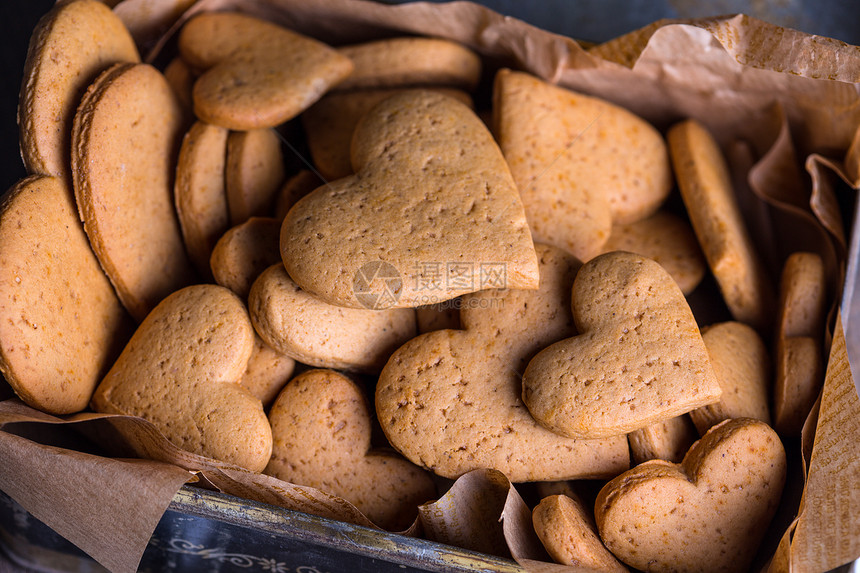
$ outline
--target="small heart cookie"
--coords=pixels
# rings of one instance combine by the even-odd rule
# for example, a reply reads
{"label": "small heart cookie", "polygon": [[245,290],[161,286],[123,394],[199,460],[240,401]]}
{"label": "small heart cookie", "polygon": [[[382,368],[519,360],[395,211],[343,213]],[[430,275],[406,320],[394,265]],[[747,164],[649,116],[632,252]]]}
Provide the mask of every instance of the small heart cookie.
{"label": "small heart cookie", "polygon": [[22,157],[28,172],[62,177],[70,181],[69,157],[71,128],[76,109],[86,89],[102,71],[114,64],[122,62],[137,63],[140,59],[134,40],[120,19],[102,2],[94,0],[77,0],[73,2],[58,2],[39,22],[32,34],[26,60],[18,110]]}
{"label": "small heart cookie", "polygon": [[280,263],[279,241],[281,222],[273,218],[259,217],[251,217],[247,221],[228,230],[216,243],[210,258],[210,265],[216,283],[230,289],[246,301],[253,283],[264,270],[276,263]]}
{"label": "small heart cookie", "polygon": [[371,449],[371,428],[369,407],[362,391],[352,380],[337,372],[329,370],[309,370],[291,380],[278,396],[269,413],[274,442],[271,460],[265,469],[265,473],[294,484],[310,486],[341,497],[352,503],[375,523],[387,529],[405,530],[416,518],[418,505],[436,498],[435,486],[428,473],[389,451]]}
{"label": "small heart cookie", "polygon": [[540,349],[575,332],[570,315],[570,289],[580,262],[560,249],[537,244],[541,278],[539,290],[491,290],[462,297],[460,317],[464,330],[441,330],[423,334],[406,343],[393,354],[380,375],[376,391],[376,415],[390,443],[408,458],[444,477],[456,478],[474,469],[488,468],[500,471],[513,482],[538,481],[614,476],[630,464],[626,435],[596,440],[579,440],[562,437],[545,429],[532,417],[521,400],[520,373],[531,356]]}
{"label": "small heart cookie", "polygon": [[327,45],[272,23],[239,13],[223,12],[207,12],[196,16],[185,24],[179,34],[178,45],[181,56],[189,64],[204,71],[193,86],[194,113],[203,121],[239,131],[276,126],[296,116],[322,96],[328,89],[348,76],[353,70],[353,62]]}
{"label": "small heart cookie", "polygon": [[[518,193],[500,150],[482,121],[467,106],[451,98],[428,91],[416,90],[389,97],[364,116],[353,136],[352,160],[357,173],[319,188],[295,204],[284,220],[281,236],[281,254],[288,273],[304,290],[332,304],[354,308],[369,307],[365,295],[377,294],[375,307],[413,307],[496,286],[524,289],[537,288],[538,276],[534,248]],[[380,269],[386,270],[380,282]]]}
{"label": "small heart cookie", "polygon": [[555,562],[565,565],[578,567],[586,571],[610,573],[624,573],[628,571],[605,547],[599,537],[593,517],[579,498],[566,495],[552,495],[542,499],[532,512],[533,525],[541,542]]}
{"label": "small heart cookie", "polygon": [[580,334],[546,348],[530,362],[523,376],[523,399],[534,417],[551,430],[570,437],[595,438],[628,433],[716,401],[721,393],[697,325],[683,294],[670,275],[656,261],[637,255],[620,251],[597,256],[582,267],[573,286],[573,315]]}
{"label": "small heart cookie", "polygon": [[740,418],[725,421],[709,430],[689,451],[681,464],[657,461],[646,462],[613,479],[600,491],[595,504],[595,516],[601,537],[609,550],[629,566],[645,571],[732,572],[747,570],[778,506],[786,476],[786,457],[780,438],[769,426],[758,420]]}
{"label": "small heart cookie", "polygon": [[415,312],[411,309],[391,309],[381,310],[344,308],[329,304],[305,292],[289,278],[282,264],[277,263],[263,272],[252,285],[248,299],[252,322],[256,330],[266,343],[279,352],[311,366],[366,372],[379,372],[393,351],[416,334]]}
{"label": "small heart cookie", "polygon": [[303,169],[287,179],[279,191],[276,200],[274,213],[274,217],[282,222],[287,213],[297,201],[323,184],[324,182],[316,173],[308,169]]}
{"label": "small heart cookie", "polygon": [[253,330],[246,310],[240,299],[228,289],[215,285],[193,285],[175,292],[163,300],[142,322],[111,369],[97,388],[92,400],[92,408],[97,412],[138,416],[149,420],[172,442],[187,451],[241,466],[251,471],[262,471],[271,456],[272,439],[270,426],[259,400],[237,383],[245,371],[254,343]]}
{"label": "small heart cookie", "polygon": [[254,341],[254,348],[239,383],[255,397],[260,400],[264,408],[268,408],[294,372],[296,364],[293,359],[276,351],[266,344],[259,336],[255,334]]}
{"label": "small heart cookie", "polygon": [[628,434],[628,439],[630,446],[632,460],[637,464],[650,460],[658,459],[677,463],[681,461],[691,445],[695,442],[699,435],[689,415],[682,415],[652,424]]}

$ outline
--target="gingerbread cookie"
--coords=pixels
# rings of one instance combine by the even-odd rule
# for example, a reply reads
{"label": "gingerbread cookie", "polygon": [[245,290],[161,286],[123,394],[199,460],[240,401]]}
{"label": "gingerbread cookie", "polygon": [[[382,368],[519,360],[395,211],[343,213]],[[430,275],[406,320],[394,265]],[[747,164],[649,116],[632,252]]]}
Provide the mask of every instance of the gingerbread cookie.
{"label": "gingerbread cookie", "polygon": [[749,236],[735,197],[725,158],[713,137],[702,125],[692,119],[672,126],[667,135],[672,162],[680,191],[694,230],[710,267],[719,285],[724,299],[735,320],[749,324],[761,332],[766,332],[771,325],[773,290]]}
{"label": "gingerbread cookie", "polygon": [[244,373],[238,382],[260,401],[265,409],[269,407],[295,370],[295,361],[291,358],[274,350],[263,341],[259,336],[255,334],[253,351],[249,359]]}
{"label": "gingerbread cookie", "polygon": [[252,320],[257,331],[266,343],[277,351],[311,366],[369,372],[378,372],[396,348],[416,334],[415,315],[413,309],[394,309],[378,310],[337,307],[320,300],[305,292],[289,278],[282,264],[277,263],[262,273],[253,284],[248,299]]}
{"label": "gingerbread cookie", "polygon": [[78,217],[72,192],[61,178],[32,176],[15,185],[6,193],[0,206],[0,242],[3,246],[0,258],[0,371],[19,397],[30,406],[52,414],[67,414],[84,410],[96,386],[131,333],[132,321],[125,311],[92,252]]}
{"label": "gingerbread cookie", "polygon": [[822,348],[826,310],[827,289],[823,262],[818,254],[799,252],[789,256],[784,265],[781,278],[779,315],[777,327],[776,358],[776,376],[774,384],[774,427],[783,435],[798,436],[823,384],[826,360]]}
{"label": "gingerbread cookie", "polygon": [[69,156],[71,151],[70,132],[76,109],[86,89],[103,70],[118,62],[138,63],[140,58],[133,39],[119,18],[102,2],[94,0],[78,0],[70,2],[58,2],[39,22],[32,34],[25,64],[18,111],[18,119],[22,157],[28,172],[62,177],[70,181]]}
{"label": "gingerbread cookie", "polygon": [[314,172],[308,169],[303,169],[286,180],[277,195],[274,214],[275,218],[282,222],[287,213],[297,201],[314,190],[325,182]]}
{"label": "gingerbread cookie", "polygon": [[554,561],[561,564],[581,568],[588,571],[599,571],[607,573],[626,573],[627,569],[605,548],[598,535],[593,517],[579,498],[566,495],[553,495],[542,499],[532,512],[534,528],[540,540]]}
{"label": "gingerbread cookie", "polygon": [[210,264],[216,283],[229,288],[243,299],[247,298],[253,283],[262,272],[273,264],[280,262],[279,241],[281,223],[277,219],[262,217],[252,217],[246,221],[228,230],[217,242],[212,252]]}
{"label": "gingerbread cookie", "polygon": [[632,460],[636,464],[655,459],[679,463],[698,436],[696,428],[687,414],[652,424],[628,434]]}
{"label": "gingerbread cookie", "polygon": [[113,366],[97,388],[92,400],[92,408],[97,412],[140,416],[152,422],[171,442],[190,452],[238,465],[252,471],[261,471],[270,460],[272,444],[271,429],[260,402],[238,383],[245,369],[253,348],[253,330],[243,302],[228,289],[215,285],[194,285],[175,292],[163,300],[143,321]]}
{"label": "gingerbread cookie", "polygon": [[786,475],[786,454],[777,434],[762,421],[740,418],[726,421],[710,429],[701,440],[695,443],[679,465],[656,460],[639,465],[609,482],[601,491],[595,503],[595,515],[600,535],[607,548],[622,561],[634,568],[649,571],[735,572],[747,570],[778,506]]}
{"label": "gingerbread cookie", "polygon": [[176,160],[182,135],[182,113],[175,96],[161,73],[148,64],[117,64],[101,74],[86,93],[75,117],[72,134],[72,169],[77,205],[93,250],[114,286],[120,299],[135,319],[139,321],[166,295],[194,281],[195,274],[186,252],[174,205],[173,188]]}
{"label": "gingerbread cookie", "polygon": [[722,391],[720,401],[691,411],[690,416],[701,435],[710,427],[726,419],[743,417],[754,418],[770,424],[768,392],[771,378],[771,359],[767,349],[761,338],[753,328],[742,323],[732,321],[711,325],[702,329],[702,337],[708,352],[709,358]]}
{"label": "gingerbread cookie", "polygon": [[269,22],[235,12],[208,12],[197,15],[186,23],[179,34],[178,43],[181,56],[189,65],[204,70],[193,86],[194,112],[201,120],[235,130],[247,130],[277,126],[296,116],[316,101],[330,88],[348,76],[354,67],[351,61],[327,45]]}
{"label": "gingerbread cookie", "polygon": [[585,264],[578,274],[573,289],[573,312],[579,335],[549,346],[532,359],[523,376],[523,399],[533,416],[548,428],[563,435],[580,438],[596,438],[628,433],[717,401],[721,393],[697,325],[682,293],[670,275],[657,262],[638,255],[617,251],[599,256]]}
{"label": "gingerbread cookie", "polygon": [[461,44],[440,38],[414,37],[398,37],[345,46],[338,49],[339,53],[352,61],[355,67],[353,73],[336,87],[340,89],[371,88],[425,85],[439,85],[455,87],[470,91],[477,87],[481,74],[481,61],[477,54]]}
{"label": "gingerbread cookie", "polygon": [[369,406],[361,389],[343,374],[330,370],[312,370],[303,373],[289,382],[279,395],[269,414],[274,440],[272,458],[264,472],[290,483],[310,486],[346,499],[381,527],[393,530],[404,530],[416,519],[418,505],[436,498],[435,486],[429,474],[390,451],[371,448],[371,422]]}
{"label": "gingerbread cookie", "polygon": [[285,179],[284,158],[281,149],[280,137],[274,129],[258,129],[249,131],[230,133],[227,144],[227,162],[225,174],[227,198],[231,222],[234,226],[243,223],[253,216],[271,216],[276,196]]}
{"label": "gingerbread cookie", "polygon": [[522,196],[527,215],[535,240],[553,244],[586,261],[599,253],[610,234],[612,223],[629,223],[646,217],[656,211],[668,195],[672,183],[665,143],[661,135],[650,124],[621,108],[604,101],[549,84],[529,74],[503,69],[496,74],[493,98],[494,131]]}
{"label": "gingerbread cookie", "polygon": [[322,186],[295,204],[284,220],[280,243],[283,262],[290,276],[302,289],[330,303],[355,308],[415,307],[502,284],[509,288],[536,289],[538,278],[534,247],[518,193],[500,151],[485,126],[467,106],[451,98],[427,91],[411,91],[388,98],[367,113],[356,128],[352,153],[356,174]]}
{"label": "gingerbread cookie", "polygon": [[198,121],[190,129],[183,138],[176,169],[174,199],[183,237],[188,254],[200,274],[205,277],[211,277],[210,259],[214,246],[229,227],[230,223],[225,185],[225,170],[228,130]]}
{"label": "gingerbread cookie", "polygon": [[613,476],[629,465],[626,435],[588,441],[566,438],[546,430],[532,417],[521,400],[520,374],[531,356],[545,346],[575,333],[569,310],[571,284],[579,266],[578,260],[558,249],[537,244],[541,277],[539,290],[490,290],[463,297],[460,318],[464,330],[442,330],[420,335],[399,348],[388,361],[379,378],[376,391],[376,414],[390,444],[411,460],[444,477],[455,478],[473,469],[490,468],[503,472],[512,482],[537,481]]}

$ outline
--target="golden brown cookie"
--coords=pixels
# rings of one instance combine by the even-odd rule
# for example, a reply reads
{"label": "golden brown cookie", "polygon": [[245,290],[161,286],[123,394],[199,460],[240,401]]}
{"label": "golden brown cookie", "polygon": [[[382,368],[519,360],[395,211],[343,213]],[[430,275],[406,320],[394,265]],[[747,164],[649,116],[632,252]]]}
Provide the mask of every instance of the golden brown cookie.
{"label": "golden brown cookie", "polygon": [[272,265],[280,262],[279,239],[281,223],[277,219],[262,217],[252,217],[246,221],[228,230],[218,241],[213,250],[210,261],[212,272],[216,283],[229,288],[244,300],[248,297],[252,284],[263,271]]}
{"label": "golden brown cookie", "polygon": [[32,176],[19,182],[5,194],[0,210],[0,371],[21,399],[30,406],[52,414],[68,414],[85,409],[94,390],[131,333],[132,323],[93,254],[78,218],[72,192],[61,178]]}
{"label": "golden brown cookie", "polygon": [[269,22],[235,12],[208,12],[197,15],[186,23],[179,34],[178,45],[181,56],[189,64],[204,71],[194,84],[193,95],[195,114],[202,120],[231,129],[240,131],[277,126],[296,116],[322,96],[326,91],[349,75],[353,68],[352,62],[327,45]]}
{"label": "golden brown cookie", "polygon": [[87,91],[75,116],[72,135],[72,168],[77,205],[93,250],[114,286],[120,299],[135,319],[139,321],[165,296],[195,280],[193,267],[187,256],[174,205],[173,188],[176,160],[182,135],[182,114],[173,92],[159,71],[147,64],[117,64],[102,73]]}
{"label": "golden brown cookie", "polygon": [[238,465],[252,471],[262,471],[271,456],[272,440],[271,429],[260,402],[238,383],[245,369],[254,345],[253,330],[246,310],[240,299],[228,289],[215,285],[194,285],[175,292],[163,300],[142,322],[111,369],[97,388],[92,401],[93,409],[98,412],[140,416],[152,422],[171,442],[190,452]]}
{"label": "golden brown cookie", "polygon": [[331,370],[310,370],[292,379],[279,395],[269,414],[275,443],[270,461],[264,472],[294,484],[310,486],[341,497],[352,503],[375,523],[386,529],[404,530],[416,519],[418,505],[436,498],[435,485],[427,473],[392,452],[371,448],[371,416],[368,403],[361,389],[346,376]]}
{"label": "golden brown cookie", "polygon": [[415,314],[413,309],[394,309],[378,310],[337,307],[320,300],[305,292],[291,280],[281,264],[277,263],[263,272],[253,284],[247,301],[255,329],[267,344],[280,353],[312,366],[366,372],[379,372],[393,351],[416,334]]}
{"label": "golden brown cookie", "polygon": [[[373,107],[388,97],[404,91],[403,89],[387,88],[354,91],[334,92],[326,95],[302,114],[301,118],[313,162],[318,172],[327,182],[353,174],[353,168],[350,155],[353,132],[360,119]],[[437,88],[432,90],[454,98],[473,108],[471,97],[463,90]]]}
{"label": "golden brown cookie", "polygon": [[813,253],[799,252],[789,256],[784,265],[781,278],[776,350],[776,375],[774,385],[774,427],[780,434],[798,436],[809,413],[817,398],[823,382],[826,359],[822,349],[826,311],[827,288],[823,263],[819,255]]}
{"label": "golden brown cookie", "polygon": [[671,176],[664,139],[650,124],[621,108],[604,101],[552,85],[526,73],[502,69],[496,75],[493,95],[494,131],[520,191],[535,240],[557,245],[585,261],[598,254],[610,235],[612,223],[629,223],[646,217],[656,211],[671,189]]}
{"label": "golden brown cookie", "polygon": [[625,251],[636,253],[655,260],[672,276],[685,295],[690,294],[698,286],[705,274],[707,265],[695,235],[687,221],[667,211],[659,211],[650,217],[633,223],[613,225],[611,235],[602,248],[602,252]]}
{"label": "golden brown cookie", "polygon": [[28,172],[62,177],[70,181],[69,155],[71,150],[70,135],[75,111],[86,89],[103,70],[118,62],[139,62],[140,58],[133,39],[121,21],[104,3],[94,0],[77,0],[70,2],[59,2],[40,20],[31,37],[25,66],[18,110],[22,159]]}
{"label": "golden brown cookie", "polygon": [[165,78],[173,90],[184,111],[189,117],[193,115],[193,86],[197,76],[187,64],[179,56],[175,57],[165,66],[164,71]]}
{"label": "golden brown cookie", "polygon": [[324,183],[317,174],[308,169],[303,169],[286,180],[280,190],[276,199],[275,210],[274,217],[282,222],[287,213],[297,201]]}
{"label": "golden brown cookie", "polygon": [[607,573],[625,573],[627,570],[604,546],[598,535],[593,516],[585,507],[580,499],[563,495],[553,495],[542,499],[533,511],[532,515],[534,528],[543,545],[555,562],[565,565],[582,568],[588,571],[599,571]]}
{"label": "golden brown cookie", "polygon": [[704,437],[693,445],[680,465],[657,460],[644,463],[610,481],[599,493],[595,506],[596,521],[603,542],[614,555],[633,568],[650,571],[734,572],[747,570],[778,506],[786,474],[785,452],[777,434],[761,421],[741,418],[726,421],[710,429]]}
{"label": "golden brown cookie", "polygon": [[201,276],[210,277],[211,273],[209,261],[215,244],[230,226],[225,180],[225,171],[228,130],[198,121],[190,129],[183,138],[176,169],[174,199],[183,237],[188,254]]}
{"label": "golden brown cookie", "polygon": [[234,226],[244,222],[253,216],[271,216],[276,196],[285,178],[284,158],[281,149],[280,138],[275,130],[267,128],[241,132],[231,132],[227,141],[226,189],[231,222]]}
{"label": "golden brown cookie", "polygon": [[254,396],[261,401],[264,408],[268,408],[288,381],[295,369],[295,361],[291,358],[276,351],[267,345],[259,336],[255,334],[253,351],[249,359],[244,373],[238,382]]}
{"label": "golden brown cookie", "polygon": [[532,359],[523,376],[523,399],[533,416],[549,429],[564,435],[581,438],[596,438],[628,433],[717,401],[721,393],[696,322],[682,292],[669,274],[658,263],[639,255],[618,251],[597,256],[582,267],[573,286],[573,314],[579,335],[549,346]]}
{"label": "golden brown cookie", "polygon": [[474,469],[492,468],[502,472],[513,482],[556,480],[613,476],[628,467],[629,459],[626,435],[597,440],[578,440],[562,437],[543,428],[528,412],[521,400],[520,374],[531,356],[540,349],[575,332],[570,315],[570,289],[580,262],[559,249],[537,244],[541,275],[540,290],[490,290],[463,297],[460,318],[464,330],[442,330],[423,334],[406,343],[393,354],[380,375],[376,391],[376,414],[389,442],[409,459],[441,476],[455,478]]}
{"label": "golden brown cookie", "polygon": [[354,63],[355,69],[344,81],[338,84],[337,89],[372,88],[425,85],[441,85],[455,87],[471,91],[477,86],[481,75],[481,61],[477,54],[461,44],[440,38],[414,37],[396,37],[345,46],[338,48],[340,54],[347,57]]}
{"label": "golden brown cookie", "polygon": [[704,434],[708,428],[726,419],[743,417],[754,418],[770,424],[768,389],[769,390],[772,370],[769,352],[761,338],[753,328],[742,323],[732,321],[711,325],[702,329],[702,337],[708,352],[711,365],[722,390],[722,394],[719,401],[690,412],[690,416],[700,434]]}
{"label": "golden brown cookie", "polygon": [[655,459],[679,463],[690,447],[698,437],[695,427],[687,414],[652,424],[628,434],[632,460],[636,464]]}
{"label": "golden brown cookie", "polygon": [[357,173],[319,188],[293,206],[284,221],[281,236],[281,255],[290,277],[307,292],[335,305],[359,308],[411,307],[447,300],[466,293],[499,286],[531,289],[537,287],[538,277],[534,248],[518,193],[500,151],[486,127],[467,106],[451,98],[433,92],[416,90],[389,97],[366,114],[356,129],[352,154]]}
{"label": "golden brown cookie", "polygon": [[693,119],[672,126],[667,136],[676,179],[694,230],[710,267],[719,285],[724,299],[735,320],[749,324],[761,332],[766,332],[771,326],[773,290],[746,229],[733,189],[726,162],[717,143],[706,129]]}

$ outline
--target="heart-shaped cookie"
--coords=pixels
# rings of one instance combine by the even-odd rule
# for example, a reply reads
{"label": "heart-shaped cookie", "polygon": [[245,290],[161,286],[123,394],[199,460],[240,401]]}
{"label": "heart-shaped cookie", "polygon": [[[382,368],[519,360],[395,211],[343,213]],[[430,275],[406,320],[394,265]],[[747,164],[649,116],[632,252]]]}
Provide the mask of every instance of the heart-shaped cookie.
{"label": "heart-shaped cookie", "polygon": [[469,292],[498,287],[536,289],[539,278],[534,248],[519,195],[501,152],[483,122],[465,104],[434,92],[416,90],[394,95],[374,107],[359,123],[353,137],[352,159],[356,174],[322,186],[295,204],[284,220],[281,236],[281,254],[288,273],[303,289],[335,305],[367,308],[369,295],[382,306],[411,307],[450,299]]}
{"label": "heart-shaped cookie", "polygon": [[530,414],[521,400],[520,373],[534,352],[574,332],[569,310],[569,292],[580,262],[559,249],[539,244],[537,248],[541,277],[539,290],[492,290],[465,296],[460,301],[462,330],[441,330],[419,335],[394,352],[379,377],[376,393],[377,417],[390,443],[408,458],[444,477],[455,478],[474,469],[489,468],[501,471],[513,482],[539,481],[613,476],[628,467],[629,459],[626,435],[596,440],[579,440],[562,437],[543,428]]}
{"label": "heart-shaped cookie", "polygon": [[325,44],[272,23],[239,13],[223,12],[208,12],[196,16],[185,24],[179,35],[178,46],[182,58],[192,66],[206,71],[195,81],[193,92],[194,112],[201,120],[235,130],[246,130],[276,126],[296,116],[322,96],[329,88],[349,75],[354,67],[350,60]]}
{"label": "heart-shaped cookie", "polygon": [[747,570],[777,508],[785,481],[786,467],[785,452],[778,436],[767,424],[754,419],[738,418],[714,426],[689,451],[680,465],[656,460],[641,464],[609,482],[600,492],[595,503],[595,516],[600,534],[607,547],[620,559],[632,567],[645,571],[732,572]]}
{"label": "heart-shaped cookie", "polygon": [[152,422],[171,442],[188,451],[241,466],[253,471],[260,471],[267,465],[271,452],[271,429],[260,402],[237,383],[244,373],[254,342],[253,331],[247,311],[239,298],[226,288],[215,285],[194,285],[175,292],[159,303],[141,324],[95,392],[91,406],[98,412],[139,416]]}
{"label": "heart-shaped cookie", "polygon": [[530,362],[523,376],[523,399],[534,417],[551,430],[570,437],[595,438],[624,434],[717,401],[721,393],[697,324],[681,291],[670,275],[655,261],[635,254],[618,251],[597,256],[582,267],[573,286],[573,315],[580,334],[546,348]]}
{"label": "heart-shaped cookie", "polygon": [[387,529],[403,530],[415,520],[418,505],[437,497],[435,486],[429,474],[390,451],[371,449],[371,429],[369,409],[365,395],[352,380],[333,370],[309,370],[291,380],[281,392],[273,405],[269,415],[274,439],[272,458],[263,472],[294,484],[312,486],[350,501],[374,522]]}

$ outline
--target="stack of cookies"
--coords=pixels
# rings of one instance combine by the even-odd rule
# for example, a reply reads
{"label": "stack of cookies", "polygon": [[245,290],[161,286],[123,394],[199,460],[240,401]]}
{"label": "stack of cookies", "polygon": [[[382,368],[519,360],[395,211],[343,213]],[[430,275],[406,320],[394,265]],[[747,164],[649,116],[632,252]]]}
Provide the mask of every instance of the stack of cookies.
{"label": "stack of cookies", "polygon": [[[111,10],[97,0],[75,0],[54,6],[32,35],[19,111],[22,156],[30,175],[6,193],[0,214],[0,368],[21,401],[46,413],[69,414],[84,410],[144,417],[179,448],[341,496],[385,529],[405,530],[442,482],[476,469],[495,468],[515,483],[602,480],[595,500],[564,489],[535,503],[534,528],[555,561],[592,570],[740,571],[750,564],[781,497],[786,464],[781,438],[797,436],[822,384],[827,290],[820,256],[810,252],[788,257],[779,285],[769,279],[747,231],[721,148],[701,123],[686,119],[663,131],[617,105],[549,83],[526,72],[493,67],[467,47],[439,38],[399,37],[337,47],[242,13],[200,13],[181,26],[172,58],[161,68],[142,62],[131,36]],[[689,299],[694,292],[723,317],[706,324]]]}

